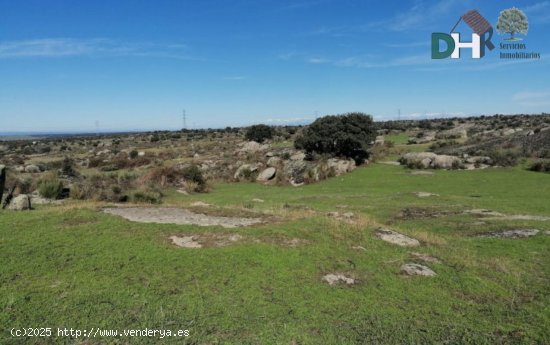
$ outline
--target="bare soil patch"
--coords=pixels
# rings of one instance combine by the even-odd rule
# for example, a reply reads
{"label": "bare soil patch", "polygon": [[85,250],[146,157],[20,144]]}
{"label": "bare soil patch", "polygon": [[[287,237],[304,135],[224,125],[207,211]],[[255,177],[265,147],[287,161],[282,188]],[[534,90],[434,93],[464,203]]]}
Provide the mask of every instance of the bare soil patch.
{"label": "bare soil patch", "polygon": [[397,217],[401,219],[410,219],[410,220],[414,219],[433,218],[444,217],[459,214],[459,211],[448,210],[432,207],[409,207],[404,209],[399,213]]}
{"label": "bare soil patch", "polygon": [[174,224],[183,225],[216,226],[221,226],[227,228],[243,227],[263,223],[264,221],[259,218],[245,218],[233,217],[213,216],[200,213],[195,213],[186,209],[162,207],[157,208],[149,207],[135,207],[133,208],[109,208],[103,209],[103,212],[114,215],[120,216],[128,220],[137,222],[146,223]]}
{"label": "bare soil patch", "polygon": [[473,209],[464,211],[464,214],[466,214],[483,217],[484,219],[493,220],[523,220],[544,221],[550,221],[550,217],[545,216],[531,215],[508,215],[498,212],[487,209]]}
{"label": "bare soil patch", "polygon": [[227,245],[241,241],[244,238],[238,234],[217,234],[209,233],[207,234],[196,235],[182,236],[173,236],[169,237],[176,246],[187,248],[219,247],[227,246]]}
{"label": "bare soil patch", "polygon": [[526,238],[531,237],[537,235],[540,231],[536,229],[516,229],[514,230],[508,230],[497,232],[493,232],[487,233],[480,235],[480,237],[497,238]]}
{"label": "bare soil patch", "polygon": [[410,255],[414,258],[425,262],[434,263],[441,263],[441,262],[438,258],[431,256],[427,254],[415,252],[411,252]]}

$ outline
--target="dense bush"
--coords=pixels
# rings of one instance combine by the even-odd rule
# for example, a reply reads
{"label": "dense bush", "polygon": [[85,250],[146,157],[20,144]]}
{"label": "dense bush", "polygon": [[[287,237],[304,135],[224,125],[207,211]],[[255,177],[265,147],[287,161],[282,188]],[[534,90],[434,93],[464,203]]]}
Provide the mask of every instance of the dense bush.
{"label": "dense bush", "polygon": [[63,176],[69,177],[73,177],[77,176],[77,171],[75,170],[73,161],[68,157],[65,157],[63,161],[62,162],[60,173]]}
{"label": "dense bush", "polygon": [[352,158],[360,165],[368,157],[367,146],[374,140],[376,136],[375,126],[371,116],[361,113],[349,113],[347,114],[332,116],[326,116],[318,119],[305,129],[295,141],[295,147],[310,152],[322,153]]}
{"label": "dense bush", "polygon": [[61,198],[63,191],[63,186],[62,182],[54,178],[50,178],[42,180],[38,183],[38,190],[41,196],[50,199],[57,199]]}
{"label": "dense bush", "polygon": [[550,161],[544,161],[540,160],[531,164],[531,165],[529,168],[529,170],[539,172],[543,172],[550,173]]}
{"label": "dense bush", "polygon": [[255,141],[260,143],[264,142],[264,141],[272,138],[274,134],[274,131],[272,127],[262,124],[258,124],[260,125],[254,125],[248,128],[245,134],[246,139],[250,141]]}
{"label": "dense bush", "polygon": [[183,168],[175,167],[177,166],[159,167],[151,170],[142,177],[142,182],[149,185],[162,188],[167,187],[183,186],[188,192],[205,192],[207,189],[206,181],[202,173],[198,167],[194,165],[191,165]]}
{"label": "dense bush", "polygon": [[156,190],[149,189],[147,190],[140,190],[133,193],[132,197],[132,201],[136,203],[138,203],[161,204],[163,195],[160,191]]}
{"label": "dense bush", "polygon": [[521,154],[517,150],[511,149],[495,149],[486,154],[492,159],[493,165],[506,167],[510,166],[514,166],[518,164]]}

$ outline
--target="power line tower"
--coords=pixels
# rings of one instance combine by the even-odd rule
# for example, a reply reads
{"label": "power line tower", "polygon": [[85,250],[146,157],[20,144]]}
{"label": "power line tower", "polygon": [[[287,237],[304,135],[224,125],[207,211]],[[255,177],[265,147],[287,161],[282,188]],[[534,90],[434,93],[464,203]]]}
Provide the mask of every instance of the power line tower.
{"label": "power line tower", "polygon": [[187,130],[186,119],[186,111],[187,110],[183,109],[182,116],[182,121],[184,131],[186,128]]}
{"label": "power line tower", "polygon": [[95,128],[96,136],[100,135],[99,134],[99,122],[97,119],[95,122]]}
{"label": "power line tower", "polygon": [[401,119],[401,109],[398,109],[398,121],[402,120]]}

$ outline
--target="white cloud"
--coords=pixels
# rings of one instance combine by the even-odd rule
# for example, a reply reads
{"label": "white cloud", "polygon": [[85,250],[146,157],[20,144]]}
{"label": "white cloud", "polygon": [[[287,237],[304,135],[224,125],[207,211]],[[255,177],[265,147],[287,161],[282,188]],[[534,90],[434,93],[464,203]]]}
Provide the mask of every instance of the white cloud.
{"label": "white cloud", "polygon": [[322,64],[330,62],[330,60],[323,58],[309,58],[305,61],[311,64]]}
{"label": "white cloud", "polygon": [[224,80],[234,81],[238,81],[247,79],[247,77],[245,76],[231,76],[222,78]]}
{"label": "white cloud", "polygon": [[191,59],[187,53],[187,46],[182,44],[176,43],[164,45],[147,43],[140,43],[122,42],[115,40],[103,38],[80,39],[68,38],[46,38],[39,39],[16,41],[8,41],[0,42],[0,58],[14,58],[37,57],[43,58],[85,56],[125,56],[150,57],[180,59]]}
{"label": "white cloud", "polygon": [[529,107],[533,107],[550,106],[550,90],[539,90],[535,91],[523,91],[515,93],[512,97],[512,100],[523,106]]}

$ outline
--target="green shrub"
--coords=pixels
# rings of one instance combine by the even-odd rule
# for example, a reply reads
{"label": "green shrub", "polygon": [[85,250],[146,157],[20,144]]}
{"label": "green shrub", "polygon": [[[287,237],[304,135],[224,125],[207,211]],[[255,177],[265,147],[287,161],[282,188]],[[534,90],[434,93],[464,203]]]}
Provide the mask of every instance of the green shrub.
{"label": "green shrub", "polygon": [[56,199],[61,198],[63,190],[63,185],[61,181],[52,178],[52,179],[41,180],[38,185],[38,190],[41,196],[45,198],[52,199]]}
{"label": "green shrub", "polygon": [[77,176],[77,173],[74,167],[74,163],[73,162],[69,157],[65,157],[62,162],[61,168],[61,172],[60,172],[62,176],[73,177]]}
{"label": "green shrub", "polygon": [[295,147],[310,152],[316,152],[320,154],[328,154],[346,157],[354,159],[357,164],[362,164],[368,157],[367,147],[376,138],[376,129],[371,116],[361,113],[350,113],[346,114],[333,116],[327,116],[317,119],[308,127],[303,132],[295,141]]}
{"label": "green shrub", "polygon": [[137,203],[161,204],[163,195],[160,191],[156,190],[141,190],[133,193],[132,197],[132,201],[136,203]]}
{"label": "green shrub", "polygon": [[138,157],[139,153],[137,150],[132,150],[131,152],[130,150],[129,157],[132,159],[134,159]]}
{"label": "green shrub", "polygon": [[550,173],[550,161],[544,161],[540,160],[531,164],[528,170],[539,172],[543,172]]}
{"label": "green shrub", "polygon": [[250,141],[255,141],[260,143],[264,142],[264,141],[272,138],[274,134],[274,131],[272,127],[262,124],[258,124],[260,125],[254,125],[248,128],[245,134],[246,139]]}
{"label": "green shrub", "polygon": [[491,159],[494,165],[506,167],[513,166],[517,165],[521,156],[517,150],[509,149],[496,149],[491,151],[487,154]]}

